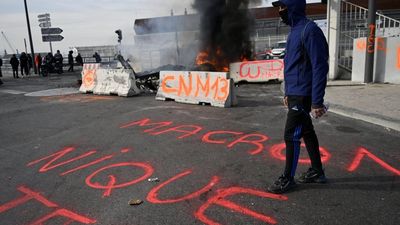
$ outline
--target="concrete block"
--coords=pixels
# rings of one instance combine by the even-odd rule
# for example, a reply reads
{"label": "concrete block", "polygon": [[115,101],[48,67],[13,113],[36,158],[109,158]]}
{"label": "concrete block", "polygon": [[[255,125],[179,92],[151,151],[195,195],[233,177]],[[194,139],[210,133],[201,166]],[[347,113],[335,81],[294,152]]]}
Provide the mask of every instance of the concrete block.
{"label": "concrete block", "polygon": [[[377,37],[375,46],[374,69],[373,81],[379,83],[389,83],[400,84],[400,37]],[[354,40],[353,59],[352,81],[359,82],[364,82],[365,70],[366,65],[365,62],[366,58],[367,38],[359,38]]]}
{"label": "concrete block", "polygon": [[136,95],[140,94],[140,90],[136,85],[136,81],[133,72],[129,70],[123,69],[98,69],[96,76],[96,84],[93,90],[93,94],[102,95],[107,95],[116,94],[119,96],[127,97]]}
{"label": "concrete block", "polygon": [[166,100],[171,99],[177,102],[193,104],[208,103],[213,106],[220,107],[230,107],[237,104],[236,94],[234,84],[232,79],[229,79],[228,74],[224,72],[208,72],[186,71],[160,71],[160,83],[156,98],[158,100]]}
{"label": "concrete block", "polygon": [[236,84],[241,81],[254,82],[266,82],[270,80],[284,80],[284,64],[282,59],[274,59],[272,60],[251,61],[235,63],[230,64],[230,76]]}
{"label": "concrete block", "polygon": [[83,67],[81,74],[82,76],[82,84],[79,90],[82,93],[92,93],[94,88],[96,84],[96,71],[100,68],[100,64],[92,63],[94,64],[84,64]]}
{"label": "concrete block", "polygon": [[95,64],[85,64],[82,73],[82,84],[79,91],[82,93],[91,93],[99,95],[110,95],[114,94],[125,97],[132,96],[140,94],[140,89],[136,86],[136,82],[135,77],[132,71],[124,69],[104,69]]}

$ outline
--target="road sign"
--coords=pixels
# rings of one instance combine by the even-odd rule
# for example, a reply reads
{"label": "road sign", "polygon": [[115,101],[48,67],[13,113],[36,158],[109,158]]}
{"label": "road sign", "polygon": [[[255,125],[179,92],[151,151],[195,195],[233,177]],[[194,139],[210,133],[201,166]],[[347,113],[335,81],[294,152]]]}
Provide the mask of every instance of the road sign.
{"label": "road sign", "polygon": [[39,26],[39,27],[44,28],[51,27],[51,23],[49,22],[42,22],[44,23],[40,23]]}
{"label": "road sign", "polygon": [[45,42],[52,42],[61,41],[65,38],[63,36],[59,35],[43,35],[42,37],[42,41]]}
{"label": "road sign", "polygon": [[42,35],[53,34],[60,34],[64,31],[60,28],[42,28],[41,31]]}
{"label": "road sign", "polygon": [[39,23],[46,22],[50,22],[50,18],[44,17],[46,18],[40,18],[38,19]]}
{"label": "road sign", "polygon": [[38,18],[45,18],[45,17],[49,18],[50,16],[50,14],[48,13],[44,14],[42,14],[38,15]]}

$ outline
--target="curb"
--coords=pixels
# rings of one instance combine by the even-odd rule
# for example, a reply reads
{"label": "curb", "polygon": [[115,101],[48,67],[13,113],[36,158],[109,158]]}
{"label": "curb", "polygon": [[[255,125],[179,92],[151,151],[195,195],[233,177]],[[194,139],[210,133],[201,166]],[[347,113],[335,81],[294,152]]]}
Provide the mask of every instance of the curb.
{"label": "curb", "polygon": [[374,114],[369,114],[339,105],[333,105],[331,104],[329,111],[336,114],[347,117],[360,120],[387,128],[398,131],[400,132],[400,121],[398,120],[394,120],[391,118],[385,118],[381,116]]}
{"label": "curb", "polygon": [[365,86],[368,85],[364,83],[352,82],[341,82],[335,81],[331,82],[333,81],[328,81],[327,83],[327,87],[338,87],[359,86]]}

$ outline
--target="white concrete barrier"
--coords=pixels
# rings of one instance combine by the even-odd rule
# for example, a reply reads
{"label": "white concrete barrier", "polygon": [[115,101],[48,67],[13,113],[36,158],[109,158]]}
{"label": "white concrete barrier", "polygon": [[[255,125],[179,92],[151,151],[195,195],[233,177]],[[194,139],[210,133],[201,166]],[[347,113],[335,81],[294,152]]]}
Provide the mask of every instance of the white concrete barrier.
{"label": "white concrete barrier", "polygon": [[133,73],[131,70],[121,69],[109,69],[101,68],[95,64],[89,64],[87,67],[85,64],[82,74],[82,84],[80,88],[80,93],[91,93],[99,95],[110,95],[114,94],[125,97],[132,96],[140,94],[140,90],[136,85],[136,81]]}
{"label": "white concrete barrier", "polygon": [[82,76],[82,84],[79,91],[83,93],[92,93],[95,86],[96,80],[96,72],[98,68],[99,70],[100,64],[96,63],[98,64],[84,64],[82,70],[81,74]]}
{"label": "white concrete barrier", "polygon": [[160,83],[156,97],[157,100],[166,100],[171,99],[177,102],[193,104],[207,103],[217,107],[230,107],[237,104],[235,89],[233,84],[233,80],[228,78],[228,74],[224,72],[208,72],[186,71],[160,71]]}
{"label": "white concrete barrier", "polygon": [[230,76],[236,84],[241,81],[254,82],[266,82],[270,80],[284,80],[284,63],[282,59],[272,59],[274,60],[269,60],[251,61],[235,63],[230,64]]}
{"label": "white concrete barrier", "polygon": [[371,49],[366,37],[362,38],[354,39],[352,75],[352,81],[359,82],[364,82],[365,71],[366,65],[366,50],[375,52],[374,57],[374,68],[373,81],[380,83],[389,83],[400,84],[400,37],[376,37],[375,49]]}

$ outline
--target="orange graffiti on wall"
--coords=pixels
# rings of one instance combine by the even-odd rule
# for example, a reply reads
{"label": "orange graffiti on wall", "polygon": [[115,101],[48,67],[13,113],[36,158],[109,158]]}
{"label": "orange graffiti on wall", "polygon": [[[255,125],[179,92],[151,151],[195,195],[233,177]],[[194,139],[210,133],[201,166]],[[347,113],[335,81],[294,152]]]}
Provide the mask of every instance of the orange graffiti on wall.
{"label": "orange graffiti on wall", "polygon": [[89,88],[93,87],[95,79],[96,74],[96,70],[84,70],[84,73],[82,81],[83,85],[87,88]]}
{"label": "orange graffiti on wall", "polygon": [[397,69],[399,69],[400,71],[400,45],[397,49]]}
{"label": "orange graffiti on wall", "polygon": [[[377,37],[376,39],[377,49],[378,51],[382,51],[386,53],[387,53],[387,48],[385,46],[385,40],[381,37]],[[364,39],[360,39],[356,41],[356,49],[359,51],[366,51],[367,47],[367,41]],[[370,50],[369,48],[369,52],[371,52]],[[370,46],[369,47],[370,49]]]}
{"label": "orange graffiti on wall", "polygon": [[356,46],[357,50],[361,51],[365,51],[366,49],[366,40],[364,39],[358,39],[356,42]]}
{"label": "orange graffiti on wall", "polygon": [[161,89],[164,93],[175,94],[181,97],[203,97],[208,98],[211,92],[213,94],[212,98],[216,100],[226,100],[229,94],[229,86],[230,84],[228,80],[222,77],[218,77],[214,79],[211,79],[210,75],[203,77],[196,73],[192,73],[186,77],[182,75],[177,76],[173,75],[166,75],[162,80],[161,85]]}
{"label": "orange graffiti on wall", "polygon": [[368,53],[372,53],[376,50],[374,49],[375,33],[375,28],[376,28],[375,24],[370,24],[369,26],[370,32],[370,36],[368,38],[368,44],[367,49],[368,47]]}

